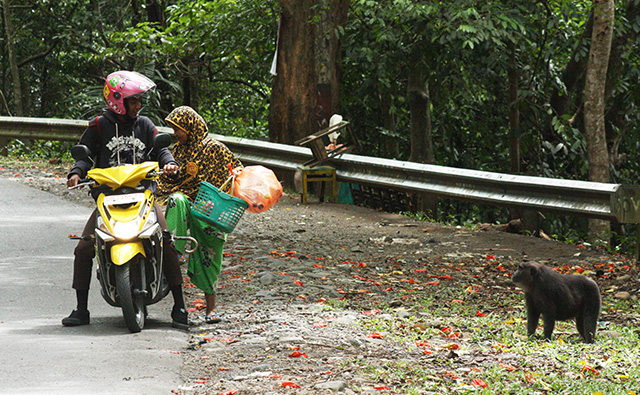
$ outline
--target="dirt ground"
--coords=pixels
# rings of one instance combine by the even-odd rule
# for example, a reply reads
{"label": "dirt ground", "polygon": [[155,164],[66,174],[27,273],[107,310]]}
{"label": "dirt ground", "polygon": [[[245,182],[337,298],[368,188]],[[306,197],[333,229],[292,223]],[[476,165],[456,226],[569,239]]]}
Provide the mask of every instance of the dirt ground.
{"label": "dirt ground", "polygon": [[[440,365],[419,350],[391,340],[363,324],[374,317],[395,326],[411,323],[423,330],[445,326],[440,317],[421,311],[421,300],[451,294],[443,290],[459,289],[465,300],[487,315],[496,310],[522,316],[523,300],[506,307],[495,301],[521,294],[509,279],[517,262],[534,259],[567,273],[585,272],[599,284],[605,303],[600,321],[632,323],[613,308],[606,308],[620,298],[637,301],[640,285],[636,261],[628,257],[611,254],[606,251],[502,231],[500,226],[479,224],[471,229],[417,221],[408,217],[349,205],[312,202],[302,206],[298,194],[286,194],[273,209],[261,214],[246,213],[227,241],[218,297],[218,311],[224,320],[219,324],[203,323],[203,294],[187,282],[185,289],[193,321],[188,344],[180,352],[184,357],[183,385],[171,391],[177,394],[318,394],[341,392],[345,394],[406,393],[400,382],[371,375],[364,367],[399,359],[432,367],[436,377]],[[83,193],[68,192],[64,186],[66,168],[58,165],[37,165],[0,162],[0,176],[23,182],[81,204],[93,204]]]}

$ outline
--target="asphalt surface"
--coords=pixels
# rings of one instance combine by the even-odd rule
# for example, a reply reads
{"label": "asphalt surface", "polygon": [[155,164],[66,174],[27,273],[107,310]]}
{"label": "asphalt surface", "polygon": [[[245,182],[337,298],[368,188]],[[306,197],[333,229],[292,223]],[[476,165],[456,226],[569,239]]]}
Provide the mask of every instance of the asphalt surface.
{"label": "asphalt surface", "polygon": [[0,394],[169,394],[183,383],[180,374],[183,358],[178,353],[186,343],[187,333],[171,328],[170,313],[171,297],[149,307],[149,315],[144,331],[132,335],[125,326],[120,309],[109,305],[100,297],[98,281],[93,277],[89,303],[92,325],[72,328],[62,327],[61,320],[75,307],[75,293],[71,288],[73,250],[75,242],[67,239],[69,234],[79,234],[91,212],[89,208],[73,204],[50,194],[13,181],[0,179]]}

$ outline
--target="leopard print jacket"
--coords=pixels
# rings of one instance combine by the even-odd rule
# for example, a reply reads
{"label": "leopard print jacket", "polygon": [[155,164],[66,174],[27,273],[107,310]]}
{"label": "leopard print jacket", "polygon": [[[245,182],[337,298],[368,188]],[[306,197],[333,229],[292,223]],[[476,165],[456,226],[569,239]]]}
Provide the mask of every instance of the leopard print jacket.
{"label": "leopard print jacket", "polygon": [[[173,149],[173,155],[180,167],[180,173],[176,176],[170,176],[162,175],[158,183],[157,200],[159,204],[165,204],[171,194],[178,192],[184,193],[191,201],[195,199],[202,181],[206,181],[219,188],[230,176],[229,165],[233,168],[242,167],[241,163],[225,144],[210,137],[206,123],[198,113],[189,106],[181,106],[173,110],[164,120],[170,125],[179,128],[188,134],[187,144],[176,143]],[[229,189],[230,185],[226,185],[225,192]]]}

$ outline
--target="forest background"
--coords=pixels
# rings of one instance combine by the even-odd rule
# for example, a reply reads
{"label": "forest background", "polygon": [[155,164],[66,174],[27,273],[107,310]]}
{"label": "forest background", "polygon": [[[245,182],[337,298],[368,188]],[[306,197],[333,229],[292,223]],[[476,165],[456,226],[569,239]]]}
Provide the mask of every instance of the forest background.
{"label": "forest background", "polygon": [[[88,120],[103,108],[102,91],[105,75],[119,69],[136,70],[152,78],[159,86],[142,111],[161,126],[164,118],[176,105],[191,105],[206,118],[211,132],[289,144],[324,127],[332,114],[339,113],[352,124],[361,144],[358,154],[496,172],[636,185],[640,161],[639,119],[636,108],[640,99],[639,68],[640,0],[510,0],[496,1],[462,0],[432,1],[390,0],[119,0],[0,0],[2,11],[0,43],[0,115]],[[565,217],[545,216],[541,224],[546,233],[563,240],[608,240],[614,235],[617,248],[634,250],[635,227]],[[436,212],[440,219],[458,224],[477,222],[506,222],[518,215],[512,211],[439,199]],[[67,156],[68,143],[1,141],[10,155]]]}

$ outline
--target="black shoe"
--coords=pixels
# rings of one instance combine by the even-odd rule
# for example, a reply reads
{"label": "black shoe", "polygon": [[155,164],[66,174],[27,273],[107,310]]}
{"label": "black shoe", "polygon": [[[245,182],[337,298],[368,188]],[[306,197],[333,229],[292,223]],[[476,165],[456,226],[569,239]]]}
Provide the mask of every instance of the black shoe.
{"label": "black shoe", "polygon": [[71,314],[67,317],[62,319],[62,324],[65,326],[73,326],[90,325],[90,314],[88,310],[83,310],[81,311],[77,310],[73,310]]}
{"label": "black shoe", "polygon": [[189,330],[188,317],[188,313],[184,307],[180,307],[174,306],[172,310],[171,316],[173,321],[172,323],[172,327],[185,330]]}

